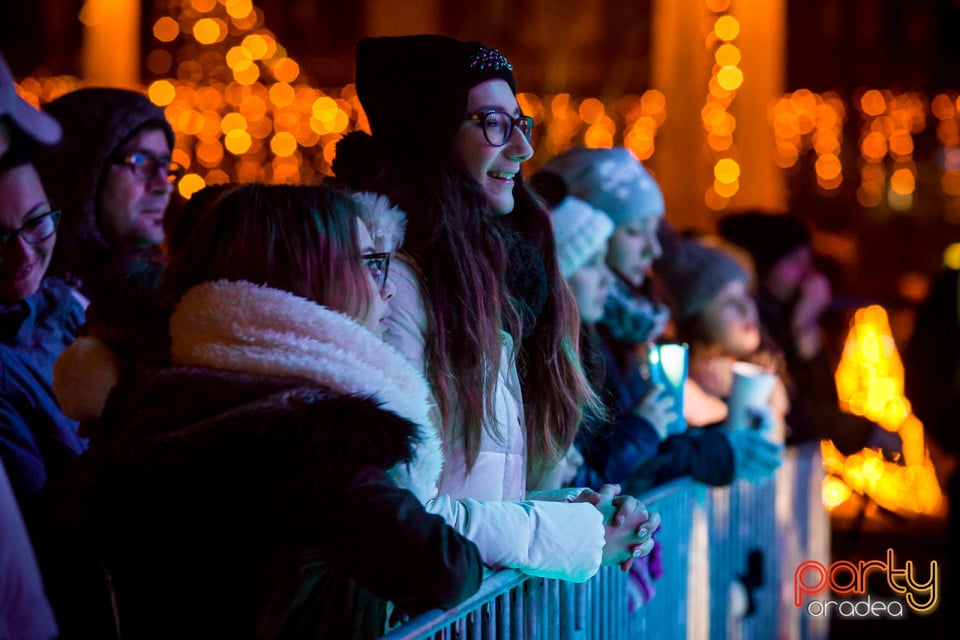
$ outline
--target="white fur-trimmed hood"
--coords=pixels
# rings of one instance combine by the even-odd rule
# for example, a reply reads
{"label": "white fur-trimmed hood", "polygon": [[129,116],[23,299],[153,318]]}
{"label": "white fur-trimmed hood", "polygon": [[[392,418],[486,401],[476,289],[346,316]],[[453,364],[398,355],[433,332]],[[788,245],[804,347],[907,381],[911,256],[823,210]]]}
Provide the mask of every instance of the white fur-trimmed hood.
{"label": "white fur-trimmed hood", "polygon": [[410,490],[423,502],[435,497],[443,462],[440,438],[430,419],[430,391],[425,380],[401,354],[347,316],[287,292],[245,282],[216,281],[196,285],[182,297],[170,321],[171,355],[173,364],[205,366],[256,374],[302,377],[321,384],[340,393],[372,397],[383,408],[416,424],[419,442],[412,463],[395,466],[390,472],[397,484]]}

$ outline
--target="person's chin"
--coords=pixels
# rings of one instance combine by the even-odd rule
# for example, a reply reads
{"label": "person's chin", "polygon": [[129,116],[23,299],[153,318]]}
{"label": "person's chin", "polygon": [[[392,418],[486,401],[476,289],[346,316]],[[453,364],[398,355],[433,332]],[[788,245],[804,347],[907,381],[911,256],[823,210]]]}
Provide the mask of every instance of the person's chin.
{"label": "person's chin", "polygon": [[5,278],[3,282],[0,282],[0,300],[7,302],[14,302],[28,298],[39,290],[41,278],[32,273],[29,277],[13,281]]}
{"label": "person's chin", "polygon": [[492,195],[488,195],[488,200],[491,212],[498,215],[504,215],[512,213],[514,206],[514,199],[511,193],[504,194],[500,194]]}

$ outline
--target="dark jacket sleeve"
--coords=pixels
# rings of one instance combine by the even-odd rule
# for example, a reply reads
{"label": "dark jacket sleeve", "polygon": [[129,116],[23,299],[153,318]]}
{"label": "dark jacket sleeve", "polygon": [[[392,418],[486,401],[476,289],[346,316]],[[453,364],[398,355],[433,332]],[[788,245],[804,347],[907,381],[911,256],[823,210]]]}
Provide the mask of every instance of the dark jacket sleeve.
{"label": "dark jacket sleeve", "polygon": [[599,359],[603,368],[603,380],[598,391],[606,412],[605,416],[588,416],[578,432],[577,443],[585,462],[577,477],[578,485],[596,488],[605,483],[626,483],[649,458],[656,453],[661,440],[653,426],[645,419],[634,414],[633,410],[649,391],[649,384],[638,375],[627,378],[621,373],[609,348],[602,340],[596,340],[589,345],[595,349],[592,357]]}
{"label": "dark jacket sleeve", "polygon": [[44,462],[29,427],[16,410],[5,397],[0,397],[0,458],[6,468],[10,483],[21,509],[25,509],[36,500],[47,478]]}
{"label": "dark jacket sleeve", "polygon": [[657,454],[648,460],[638,471],[628,486],[631,493],[640,493],[679,477],[689,476],[698,481],[713,486],[722,486],[733,482],[735,470],[734,451],[721,431],[721,426],[694,429],[670,437],[663,441]]}
{"label": "dark jacket sleeve", "polygon": [[479,551],[475,545],[446,524],[441,517],[428,513],[413,494],[392,484],[382,469],[368,467],[357,470],[345,487],[336,521],[325,518],[317,523],[328,530],[317,533],[326,540],[331,565],[379,597],[393,601],[404,613],[415,614],[429,609],[453,607],[479,590],[483,567]]}

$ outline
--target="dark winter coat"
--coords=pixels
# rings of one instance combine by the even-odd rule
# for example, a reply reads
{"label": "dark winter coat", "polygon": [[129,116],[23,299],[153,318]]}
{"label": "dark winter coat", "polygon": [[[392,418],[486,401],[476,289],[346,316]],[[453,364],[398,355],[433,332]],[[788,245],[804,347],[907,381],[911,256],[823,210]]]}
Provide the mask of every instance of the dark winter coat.
{"label": "dark winter coat", "polygon": [[[170,322],[172,365],[138,379],[121,376],[99,417],[93,446],[46,496],[50,508],[49,543],[42,546],[51,598],[63,629],[102,630],[103,622],[84,620],[84,612],[98,606],[76,607],[77,593],[87,592],[55,580],[66,577],[61,559],[70,560],[69,540],[81,541],[76,559],[91,558],[85,573],[95,578],[99,558],[112,577],[121,632],[128,638],[194,637],[369,638],[383,633],[388,599],[405,614],[454,605],[478,589],[483,572],[477,547],[426,510],[423,504],[435,495],[442,457],[439,437],[429,421],[429,392],[425,381],[396,352],[350,318],[292,294],[244,282],[219,282],[196,285],[181,298]],[[80,360],[76,364],[92,378],[107,359]],[[57,387],[62,396],[90,393],[87,384]],[[97,353],[72,347],[63,357]]]}
{"label": "dark winter coat", "polygon": [[113,578],[121,630],[129,638],[212,637],[313,638],[373,638],[383,632],[387,599],[407,614],[455,604],[477,591],[483,573],[478,549],[425,509],[413,494],[394,485],[386,470],[411,456],[415,440],[414,424],[379,408],[371,399],[339,394],[299,378],[251,375],[192,366],[163,369],[132,388],[115,390],[108,402],[101,425],[109,440],[85,454],[91,479],[83,497],[89,506],[88,530]]}
{"label": "dark winter coat", "polygon": [[588,420],[577,433],[577,444],[585,460],[574,483],[596,488],[606,483],[617,483],[637,494],[678,477],[687,476],[713,486],[729,484],[734,479],[734,452],[723,433],[711,427],[691,430],[667,438],[661,442],[655,429],[647,420],[634,414],[633,410],[649,391],[652,383],[641,374],[630,345],[622,343],[606,333],[581,342],[585,360],[603,368],[597,389],[607,412],[606,421]]}
{"label": "dark winter coat", "polygon": [[27,515],[51,472],[61,467],[85,448],[85,443],[77,434],[77,423],[63,414],[51,389],[54,363],[63,350],[72,342],[84,318],[83,308],[73,294],[73,290],[59,279],[47,277],[37,292],[24,300],[0,307],[0,432],[0,454],[19,504]]}

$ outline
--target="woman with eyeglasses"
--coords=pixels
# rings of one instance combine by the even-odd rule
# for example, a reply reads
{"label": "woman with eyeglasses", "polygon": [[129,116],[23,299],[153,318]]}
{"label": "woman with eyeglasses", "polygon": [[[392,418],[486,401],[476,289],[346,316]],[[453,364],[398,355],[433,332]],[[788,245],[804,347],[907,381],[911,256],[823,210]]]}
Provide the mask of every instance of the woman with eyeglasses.
{"label": "woman with eyeglasses", "polygon": [[[369,638],[381,636],[392,610],[412,615],[432,608],[453,606],[478,590],[483,568],[476,547],[422,505],[435,495],[442,458],[440,440],[431,423],[428,383],[399,353],[379,339],[391,290],[385,256],[392,247],[375,243],[351,194],[330,188],[249,184],[225,188],[199,215],[180,250],[172,254],[158,295],[171,302],[168,361],[138,375],[122,376],[101,410],[97,436],[85,458],[96,470],[80,495],[89,497],[92,531],[112,576],[121,628],[125,637],[304,637]],[[57,503],[72,506],[78,483],[66,482]]]}
{"label": "woman with eyeglasses", "polygon": [[64,417],[50,394],[49,383],[53,358],[72,338],[73,332],[83,317],[83,308],[65,284],[52,278],[44,278],[55,237],[57,214],[52,211],[28,152],[35,144],[49,144],[58,141],[61,129],[55,120],[39,112],[17,95],[11,70],[0,52],[0,638],[56,638],[58,628],[44,588],[23,512],[32,512],[34,499],[48,472],[82,448],[73,423]]}
{"label": "woman with eyeglasses", "polygon": [[443,437],[445,457],[439,497],[430,506],[477,543],[489,566],[517,568],[529,574],[584,581],[602,564],[628,563],[652,548],[647,512],[631,498],[613,498],[613,486],[600,493],[576,490],[528,501],[528,494],[569,449],[584,406],[595,401],[576,359],[577,315],[572,299],[557,269],[548,215],[522,181],[521,165],[532,156],[533,121],[519,107],[511,64],[496,49],[437,35],[364,38],[356,48],[356,86],[373,135],[353,132],[339,142],[333,167],[337,181],[353,188],[381,193],[409,214],[406,245],[390,271],[397,290],[385,337],[427,376],[436,402],[435,422]]}
{"label": "woman with eyeglasses", "polygon": [[77,424],[62,413],[50,389],[54,361],[72,341],[84,319],[83,305],[73,289],[60,279],[46,275],[57,238],[57,226],[61,213],[53,209],[27,150],[14,148],[0,158],[0,453],[15,495],[27,519],[47,478],[83,450],[86,444],[77,434]]}
{"label": "woman with eyeglasses", "polygon": [[162,111],[143,94],[130,90],[107,88],[84,88],[66,94],[45,105],[44,109],[63,124],[63,141],[55,150],[38,158],[38,167],[53,203],[63,211],[62,227],[51,270],[79,287],[86,296],[92,291],[102,269],[128,252],[158,247],[164,239],[163,221],[177,180],[183,175],[183,167],[170,159],[175,136]]}

